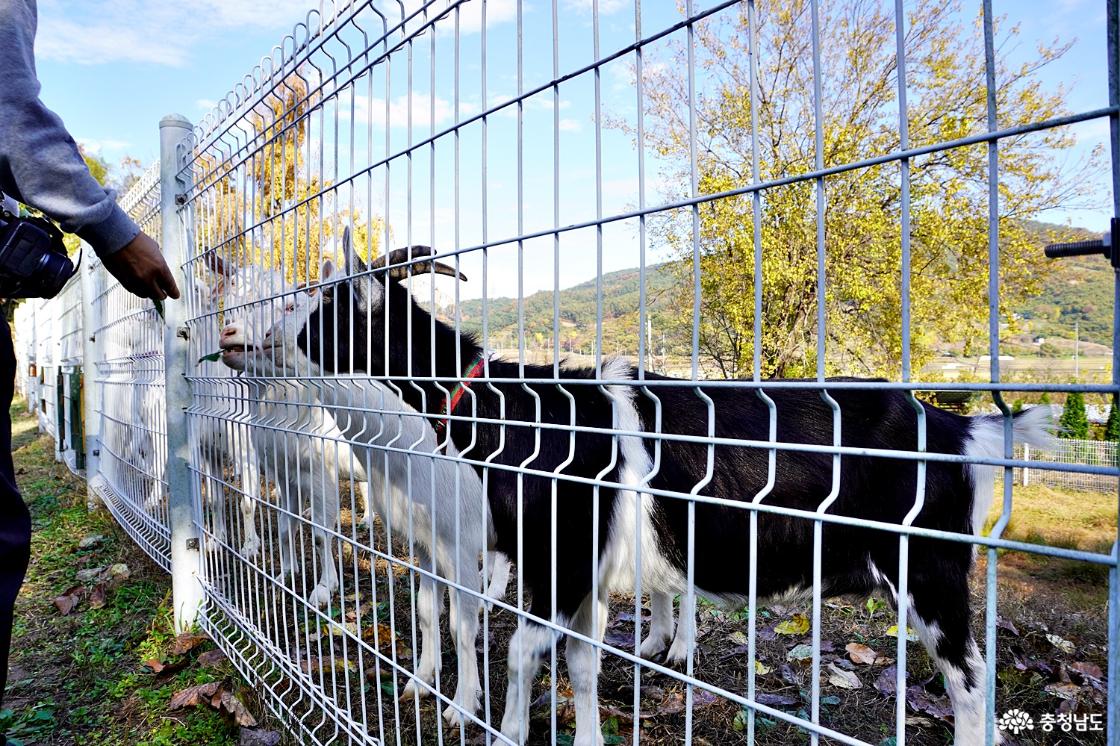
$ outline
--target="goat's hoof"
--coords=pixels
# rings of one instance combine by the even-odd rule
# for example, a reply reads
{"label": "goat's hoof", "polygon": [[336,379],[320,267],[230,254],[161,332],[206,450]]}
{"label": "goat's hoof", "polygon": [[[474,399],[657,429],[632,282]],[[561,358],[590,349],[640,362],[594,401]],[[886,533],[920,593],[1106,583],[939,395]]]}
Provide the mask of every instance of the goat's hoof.
{"label": "goat's hoof", "polygon": [[468,714],[474,714],[478,710],[477,703],[471,711],[466,712],[456,704],[452,703],[447,706],[443,712],[443,718],[448,726],[457,728],[463,724],[469,724]]}
{"label": "goat's hoof", "polygon": [[659,636],[657,637],[650,637],[643,641],[639,651],[640,657],[647,660],[655,660],[667,647],[667,639]]}
{"label": "goat's hoof", "polygon": [[686,660],[688,651],[687,644],[678,640],[670,647],[665,657],[665,663],[670,664],[675,664],[682,663]]}
{"label": "goat's hoof", "polygon": [[599,727],[595,727],[592,733],[586,734],[587,728],[581,729],[577,722],[577,731],[573,742],[573,746],[604,746],[604,739]]}
{"label": "goat's hoof", "polygon": [[261,545],[259,538],[255,538],[246,541],[241,548],[241,554],[246,557],[251,558],[256,557],[260,551]]}
{"label": "goat's hoof", "polygon": [[308,603],[318,608],[323,608],[329,604],[334,593],[325,586],[321,584],[316,586],[308,596]]}
{"label": "goat's hoof", "polygon": [[[411,699],[417,696],[422,699],[430,696],[431,692],[429,688],[421,685],[417,682],[421,680],[417,676],[409,679],[401,694],[401,699]],[[426,680],[425,683],[431,683]]]}

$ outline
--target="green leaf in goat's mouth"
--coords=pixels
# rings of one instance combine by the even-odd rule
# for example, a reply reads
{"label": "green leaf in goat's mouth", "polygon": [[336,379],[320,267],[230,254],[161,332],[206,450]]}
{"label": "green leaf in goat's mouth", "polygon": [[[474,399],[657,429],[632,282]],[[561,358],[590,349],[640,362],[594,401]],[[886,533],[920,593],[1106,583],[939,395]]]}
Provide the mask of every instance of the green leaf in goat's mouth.
{"label": "green leaf in goat's mouth", "polygon": [[198,359],[198,364],[205,362],[215,362],[219,361],[223,353],[222,349],[203,356]]}

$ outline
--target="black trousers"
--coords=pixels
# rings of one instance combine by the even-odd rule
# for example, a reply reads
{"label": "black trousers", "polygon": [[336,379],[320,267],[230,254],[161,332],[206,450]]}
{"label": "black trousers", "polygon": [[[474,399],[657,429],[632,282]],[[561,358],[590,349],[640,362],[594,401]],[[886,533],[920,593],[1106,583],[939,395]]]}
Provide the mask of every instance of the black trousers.
{"label": "black trousers", "polygon": [[[16,367],[15,353],[8,322],[0,318],[0,702],[2,702],[7,676],[15,600],[25,576],[30,556],[31,524],[29,512],[16,485],[12,455],[10,407],[13,398]],[[6,738],[0,732],[0,744],[6,743]]]}

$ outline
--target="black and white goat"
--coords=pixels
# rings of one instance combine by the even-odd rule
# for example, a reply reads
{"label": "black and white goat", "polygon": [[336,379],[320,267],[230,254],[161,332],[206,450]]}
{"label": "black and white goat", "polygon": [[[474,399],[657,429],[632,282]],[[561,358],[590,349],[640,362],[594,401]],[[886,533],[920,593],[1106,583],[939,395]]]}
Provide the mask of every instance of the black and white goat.
{"label": "black and white goat", "polygon": [[[740,602],[748,595],[749,511],[711,503],[695,503],[690,540],[689,501],[642,493],[646,488],[749,502],[768,482],[768,450],[675,439],[661,440],[638,433],[767,441],[769,408],[747,388],[694,384],[641,386],[632,382],[638,372],[622,359],[611,360],[599,368],[560,368],[564,385],[524,383],[522,379],[552,379],[553,368],[487,359],[483,376],[453,413],[445,410],[443,392],[469,376],[462,369],[483,359],[480,345],[425,312],[400,281],[410,271],[399,263],[431,254],[425,246],[391,253],[387,270],[369,267],[348,251],[346,280],[324,282],[321,303],[290,336],[320,369],[344,376],[359,370],[403,381],[399,390],[412,407],[448,421],[449,440],[483,475],[499,550],[519,561],[519,575],[531,595],[531,614],[602,641],[609,591],[633,592],[639,543],[642,588],[669,594],[685,590],[690,554],[696,591],[706,597]],[[981,743],[985,727],[984,661],[970,629],[968,579],[974,552],[969,544],[913,537],[909,544],[910,619],[947,684],[955,715],[956,743]],[[918,468],[915,461],[846,455],[835,486],[831,453],[778,450],[774,481],[764,503],[814,512],[837,489],[828,513],[899,524],[915,504]],[[898,588],[898,537],[889,531],[824,523],[822,594],[832,596]],[[917,526],[964,534],[978,533],[993,496],[994,467],[941,461],[927,463],[924,506],[915,520]],[[844,447],[916,450],[916,413],[907,394],[892,390],[833,389]],[[760,512],[757,524],[757,588],[759,598],[813,588],[813,521]],[[523,742],[528,722],[529,689],[554,633],[524,619],[510,642],[503,735]],[[1002,456],[1004,426],[998,417],[963,417],[923,403],[928,451],[976,459]],[[833,412],[816,391],[777,388],[767,391],[777,407],[778,442],[832,446]],[[597,684],[599,656],[595,647],[569,636],[566,649],[577,720],[576,744],[600,742]],[[1048,443],[1049,412],[1034,408],[1014,417],[1014,438],[1039,445]],[[454,275],[454,269],[426,259],[410,269]],[[645,379],[660,383],[668,378],[646,372]]]}
{"label": "black and white goat", "polygon": [[[479,560],[493,534],[478,475],[465,463],[425,456],[441,450],[432,426],[389,387],[374,381],[354,379],[323,382],[315,387],[316,404],[324,407],[332,430],[373,479],[367,497],[369,509],[380,516],[389,542],[405,543],[421,569],[417,605],[421,642],[415,675],[405,687],[404,696],[427,696],[441,666],[439,626],[443,597],[434,574],[450,579],[475,593],[450,592],[450,626],[458,661],[456,701],[444,710],[448,724],[458,724],[463,714],[477,712],[481,690],[476,647],[481,604]],[[270,328],[262,334],[262,325],[237,320],[223,328],[222,342],[227,363],[271,379],[270,389],[304,385],[296,377],[319,378],[323,373],[295,345],[284,346]],[[496,598],[504,594],[510,567],[507,558],[491,552],[486,569],[491,581],[485,593]],[[301,293],[283,296],[283,317],[306,320],[311,310],[313,295]],[[334,266],[327,261],[322,274],[331,276]],[[315,517],[316,522],[334,519],[335,513]],[[273,447],[262,442],[262,452]],[[304,431],[288,422],[285,427]]]}

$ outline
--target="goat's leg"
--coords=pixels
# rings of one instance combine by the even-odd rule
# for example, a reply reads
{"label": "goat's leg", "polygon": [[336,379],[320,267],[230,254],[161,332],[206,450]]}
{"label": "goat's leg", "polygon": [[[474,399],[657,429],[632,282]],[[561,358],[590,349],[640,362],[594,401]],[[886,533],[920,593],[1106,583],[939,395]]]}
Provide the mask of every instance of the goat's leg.
{"label": "goat's leg", "polygon": [[674,618],[673,595],[665,592],[654,592],[650,594],[651,623],[648,635],[643,641],[640,650],[641,657],[648,659],[653,659],[668,647],[673,639],[674,627]]}
{"label": "goat's leg", "polygon": [[[504,553],[496,551],[487,551],[485,568],[489,568],[490,573],[489,582],[483,577],[483,584],[486,589],[485,594],[489,599],[502,600],[505,596],[511,569],[511,563]],[[488,610],[491,605],[487,604]]]}
{"label": "goat's leg", "polygon": [[296,521],[294,516],[298,515],[299,507],[297,503],[298,489],[298,483],[293,483],[285,479],[276,483],[280,498],[278,502],[281,508],[278,512],[278,544],[280,571],[276,578],[282,582],[287,576],[298,574],[301,570],[301,563],[295,555],[294,549]]}
{"label": "goat's leg", "polygon": [[[917,632],[935,666],[943,675],[954,713],[955,743],[959,746],[983,743],[986,727],[986,691],[984,659],[971,632],[968,575],[971,564],[971,548],[960,545],[949,546],[924,540],[914,540],[910,546],[909,606],[908,622]],[[898,556],[894,552],[876,555],[870,562],[871,577],[878,587],[889,593],[896,606],[898,599]],[[993,742],[1001,743],[1001,735],[997,729]]]}
{"label": "goat's leg", "polygon": [[508,684],[501,728],[502,735],[516,743],[524,743],[528,734],[530,694],[532,685],[536,678],[545,652],[549,649],[553,634],[548,628],[520,617],[516,631],[510,640],[507,663]]}
{"label": "goat's leg", "polygon": [[339,491],[337,474],[328,473],[325,487],[321,484],[310,485],[308,491],[312,505],[312,530],[313,540],[319,554],[319,571],[315,585],[308,597],[308,602],[317,607],[323,607],[328,605],[339,584],[336,562],[332,549],[333,544],[331,531],[337,528],[339,508]]}
{"label": "goat's leg", "polygon": [[207,501],[211,518],[211,533],[205,540],[205,547],[208,552],[216,552],[227,539],[226,505],[224,487],[220,478],[221,472],[221,464],[213,461],[211,456],[205,456],[202,460],[202,467],[205,474],[205,482],[207,486]]}
{"label": "goat's leg", "polygon": [[[574,742],[575,746],[597,746],[603,743],[600,724],[597,690],[601,653],[601,649],[574,637],[568,637],[566,644],[566,657],[570,680],[573,691],[576,714],[576,731]],[[605,596],[596,600],[588,595],[573,620],[572,629],[598,642],[603,640],[607,618],[607,606]]]}
{"label": "goat's leg", "polygon": [[[439,623],[443,605],[443,595],[434,578],[422,573],[419,576],[419,588],[417,596],[417,613],[420,629],[420,655],[414,675],[407,684],[402,694],[402,699],[414,696],[427,697],[430,693],[428,687],[419,685],[418,681],[430,685],[434,683],[437,674],[441,667],[441,652]],[[432,563],[427,548],[418,543],[415,548],[418,566],[426,570],[432,570]]]}
{"label": "goat's leg", "polygon": [[[680,599],[679,612],[679,617],[675,636],[666,656],[666,663],[680,663],[686,660],[688,653],[689,640],[694,638],[696,626],[696,614],[695,593],[690,605],[688,594],[682,594]],[[670,596],[669,605],[671,618],[672,601]]]}
{"label": "goat's leg", "polygon": [[250,446],[242,461],[240,471],[242,493],[240,502],[243,536],[241,554],[247,557],[254,557],[259,553],[261,545],[255,522],[256,505],[260,501],[261,493],[261,484],[259,466],[256,450]]}
{"label": "goat's leg", "polygon": [[356,480],[355,483],[362,506],[362,515],[361,522],[367,529],[372,530],[372,522],[374,511],[371,505],[370,498],[371,493],[375,494],[381,489],[380,482],[381,478],[379,473],[375,472],[369,475],[368,481],[360,480]]}
{"label": "goat's leg", "polygon": [[[937,670],[942,673],[954,712],[954,741],[958,746],[983,743],[986,726],[986,703],[985,660],[971,632],[967,575],[955,568],[933,577],[923,574],[912,581],[912,611],[910,618]],[[994,743],[1001,743],[1000,732],[996,729]]]}
{"label": "goat's leg", "polygon": [[[480,684],[476,645],[482,599],[477,595],[456,589],[450,591],[450,629],[456,651],[458,681],[454,703],[445,708],[443,715],[448,724],[454,726],[466,720],[466,715],[476,713],[479,705]],[[478,552],[464,546],[460,552],[457,579],[476,592],[480,588],[469,581],[473,578],[480,578],[476,571]]]}

